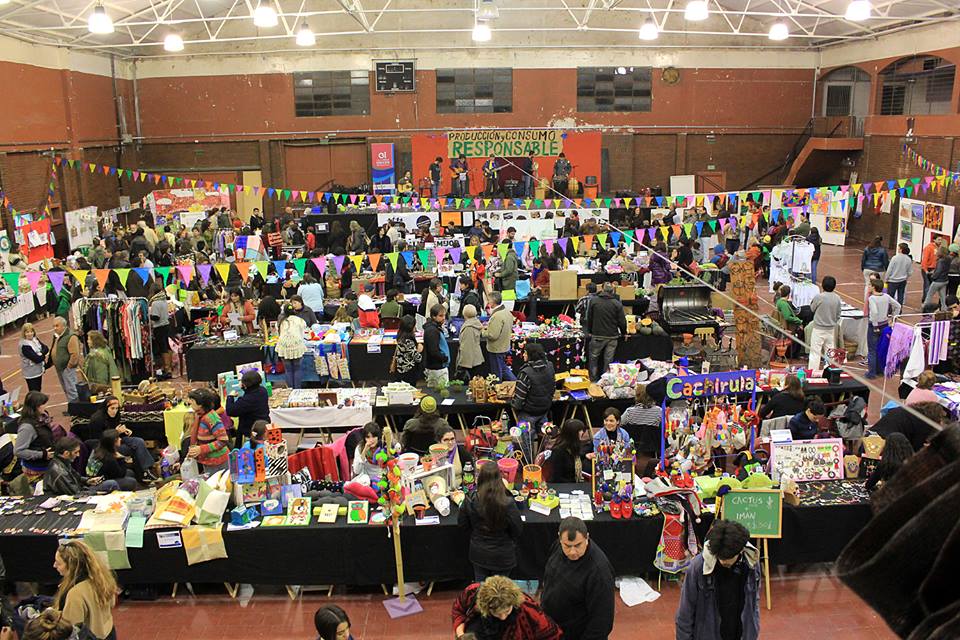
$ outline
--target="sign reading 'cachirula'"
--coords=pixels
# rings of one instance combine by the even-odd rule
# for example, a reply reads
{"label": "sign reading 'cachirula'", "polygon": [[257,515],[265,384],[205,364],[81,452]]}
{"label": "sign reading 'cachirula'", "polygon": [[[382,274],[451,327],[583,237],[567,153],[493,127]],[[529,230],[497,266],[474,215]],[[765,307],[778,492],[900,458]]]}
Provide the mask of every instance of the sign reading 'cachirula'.
{"label": "sign reading 'cachirula'", "polygon": [[669,378],[666,384],[666,393],[668,398],[672,400],[681,399],[691,399],[699,397],[746,393],[754,393],[757,387],[757,370],[741,370],[739,371],[721,372],[709,374]]}

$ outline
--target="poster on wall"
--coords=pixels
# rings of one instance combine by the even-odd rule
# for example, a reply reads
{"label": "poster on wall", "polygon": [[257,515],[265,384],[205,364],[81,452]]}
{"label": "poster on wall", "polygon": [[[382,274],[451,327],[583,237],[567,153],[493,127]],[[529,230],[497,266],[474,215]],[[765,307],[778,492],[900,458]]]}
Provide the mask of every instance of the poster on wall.
{"label": "poster on wall", "polygon": [[898,221],[901,228],[900,238],[904,236],[902,230],[908,220],[911,225],[911,241],[903,240],[909,244],[911,249],[911,255],[915,262],[920,262],[922,250],[933,238],[940,237],[943,241],[944,247],[957,240],[950,240],[954,235],[955,210],[953,206],[905,198],[901,198],[899,204]]}
{"label": "poster on wall", "polygon": [[98,220],[98,209],[95,205],[83,208],[64,212],[64,219],[67,230],[68,245],[71,251],[77,248],[92,245],[95,238],[99,237]]}
{"label": "poster on wall", "polygon": [[396,179],[394,157],[394,143],[372,143],[370,147],[371,153],[371,171],[374,194],[393,194],[396,190]]}
{"label": "poster on wall", "polygon": [[152,192],[145,197],[147,205],[154,216],[166,216],[179,211],[202,212],[213,208],[230,207],[230,201],[229,192],[224,189],[218,190],[196,188],[198,189],[177,189],[157,190]]}
{"label": "poster on wall", "polygon": [[809,219],[811,226],[817,228],[820,232],[823,244],[845,246],[849,210],[848,212],[849,198],[841,192],[834,193],[826,189],[820,189],[806,202],[809,209]]}
{"label": "poster on wall", "polygon": [[453,131],[447,134],[448,157],[453,158],[463,155],[467,158],[509,157],[526,157],[531,153],[538,157],[556,157],[562,152],[566,135],[558,130],[514,130],[493,129],[485,130]]}
{"label": "poster on wall", "polygon": [[54,241],[51,233],[50,218],[45,218],[17,228],[16,233],[18,243],[21,251],[27,258],[27,263],[31,265],[46,259],[52,259],[54,255],[53,246]]}

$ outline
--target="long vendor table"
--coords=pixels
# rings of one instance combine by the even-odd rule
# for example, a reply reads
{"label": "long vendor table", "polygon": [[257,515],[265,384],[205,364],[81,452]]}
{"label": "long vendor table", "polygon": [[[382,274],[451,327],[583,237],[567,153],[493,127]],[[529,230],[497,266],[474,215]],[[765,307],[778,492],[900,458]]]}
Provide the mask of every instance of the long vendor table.
{"label": "long vendor table", "polygon": [[261,362],[263,358],[262,345],[251,344],[243,342],[239,342],[235,344],[198,344],[191,347],[186,351],[187,377],[188,381],[200,381],[215,382],[219,373],[234,370],[236,366],[253,362]]}
{"label": "long vendor table", "polygon": [[[346,524],[342,517],[334,524],[312,524],[306,527],[276,527],[222,532],[228,558],[188,566],[183,548],[159,549],[155,531],[145,531],[142,548],[127,548],[131,569],[116,572],[124,585],[153,583],[198,582],[243,582],[257,584],[323,584],[358,585],[390,584],[396,581],[393,546],[385,526]],[[871,519],[868,503],[809,507],[783,506],[783,539],[770,541],[771,559],[779,564],[833,561],[851,538]],[[406,581],[469,580],[474,574],[467,558],[468,533],[457,525],[457,511],[456,506],[434,526],[416,526],[411,517],[404,520],[401,537]],[[663,524],[662,516],[616,520],[602,513],[587,523],[592,541],[604,549],[618,575],[634,575],[654,570],[652,565]],[[0,554],[4,559],[8,580],[56,583],[59,579],[51,563],[59,541],[56,535],[18,534],[0,536]],[[525,509],[525,521],[519,545],[516,578],[540,578],[556,536],[560,517],[556,509],[547,517]],[[704,535],[714,517],[706,511],[696,529]],[[559,492],[590,488],[586,485],[553,485]],[[9,526],[8,517],[0,517],[0,531]]]}

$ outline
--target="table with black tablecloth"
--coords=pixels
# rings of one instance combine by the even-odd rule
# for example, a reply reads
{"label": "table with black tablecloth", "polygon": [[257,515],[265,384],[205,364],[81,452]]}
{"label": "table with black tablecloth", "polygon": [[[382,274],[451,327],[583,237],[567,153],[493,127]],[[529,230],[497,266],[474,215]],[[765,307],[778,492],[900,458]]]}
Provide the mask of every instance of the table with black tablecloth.
{"label": "table with black tablecloth", "polygon": [[219,344],[207,344],[199,343],[192,346],[186,351],[187,377],[188,381],[201,381],[216,382],[218,374],[228,371],[233,371],[237,365],[263,361],[262,344],[246,342],[241,339],[235,343]]}
{"label": "table with black tablecloth", "polygon": [[[120,415],[121,421],[132,431],[134,436],[163,443],[166,441],[163,416],[164,402],[151,405],[141,405],[135,410],[122,408]],[[72,431],[84,440],[92,436],[87,432],[90,417],[103,406],[103,402],[83,402],[77,401],[68,403],[67,412],[71,419]]]}
{"label": "table with black tablecloth", "polygon": [[[334,524],[313,524],[307,527],[278,527],[222,532],[228,558],[188,566],[183,549],[158,549],[155,531],[145,531],[142,548],[127,548],[132,569],[116,571],[121,584],[192,582],[274,584],[320,584],[361,585],[390,584],[396,581],[392,541],[385,526],[346,524],[342,517]],[[843,547],[870,519],[869,504],[812,507],[783,507],[783,540],[770,540],[772,562],[779,564],[834,561]],[[406,517],[401,534],[405,579],[414,581],[469,580],[474,573],[467,558],[468,533],[457,525],[457,510],[454,506],[449,516],[440,518],[439,525],[417,526]],[[602,513],[587,523],[592,542],[604,549],[618,575],[635,575],[655,570],[652,565],[663,524],[662,516],[616,520]],[[4,558],[8,580],[53,583],[60,580],[51,563],[58,545],[57,535],[18,534],[0,536],[0,555]],[[519,544],[517,578],[541,578],[550,549],[556,539],[560,517],[556,508],[548,517],[524,509],[525,522]],[[714,518],[705,512],[696,528],[701,538]],[[585,485],[554,485],[559,492],[589,488]],[[0,518],[0,529],[7,528],[6,518]]]}

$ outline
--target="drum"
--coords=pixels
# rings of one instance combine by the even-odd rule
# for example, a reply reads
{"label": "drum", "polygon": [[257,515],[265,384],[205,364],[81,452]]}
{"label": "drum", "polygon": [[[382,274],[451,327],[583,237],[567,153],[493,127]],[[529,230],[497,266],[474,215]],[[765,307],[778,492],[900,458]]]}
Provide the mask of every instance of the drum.
{"label": "drum", "polygon": [[579,182],[577,178],[570,176],[568,183],[568,195],[572,196],[577,194],[579,191]]}
{"label": "drum", "polygon": [[553,189],[560,193],[566,194],[568,188],[569,180],[564,178],[558,177],[554,177],[553,182]]}

